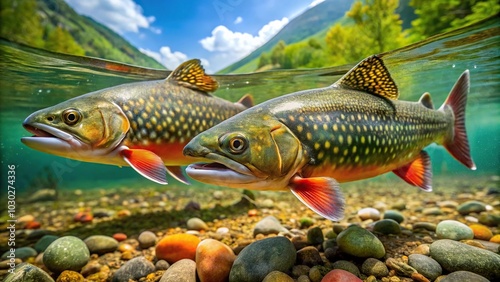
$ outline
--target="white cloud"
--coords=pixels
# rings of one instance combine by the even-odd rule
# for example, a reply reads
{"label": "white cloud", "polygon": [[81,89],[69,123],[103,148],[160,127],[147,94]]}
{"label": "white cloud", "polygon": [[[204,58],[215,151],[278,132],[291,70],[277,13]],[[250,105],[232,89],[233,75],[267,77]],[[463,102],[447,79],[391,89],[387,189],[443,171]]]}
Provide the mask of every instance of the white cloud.
{"label": "white cloud", "polygon": [[132,0],[87,0],[83,1],[79,0],[66,0],[67,3],[79,13],[88,16],[101,23],[120,34],[127,32],[131,32],[138,33],[140,28],[150,29],[153,33],[161,33],[160,29],[150,27],[150,24],[155,21],[155,16],[146,17],[143,13],[142,7],[137,4]]}
{"label": "white cloud", "polygon": [[234,24],[238,24],[242,22],[243,20],[244,19],[240,16],[239,16],[235,19]]}
{"label": "white cloud", "polygon": [[270,39],[290,21],[285,17],[280,20],[274,20],[265,25],[261,28],[256,36],[248,33],[235,32],[228,29],[226,26],[220,25],[214,28],[210,37],[207,37],[199,41],[203,48],[218,55],[218,57],[222,57],[226,58],[225,64],[229,64],[247,55],[262,45]]}
{"label": "white cloud", "polygon": [[188,60],[188,56],[182,52],[176,51],[172,52],[169,46],[164,46],[160,48],[159,52],[152,51],[148,49],[139,48],[139,50],[143,53],[153,58],[162,64],[168,69],[173,70],[182,63]]}
{"label": "white cloud", "polygon": [[313,0],[309,5],[308,7],[311,8],[325,1],[326,0]]}

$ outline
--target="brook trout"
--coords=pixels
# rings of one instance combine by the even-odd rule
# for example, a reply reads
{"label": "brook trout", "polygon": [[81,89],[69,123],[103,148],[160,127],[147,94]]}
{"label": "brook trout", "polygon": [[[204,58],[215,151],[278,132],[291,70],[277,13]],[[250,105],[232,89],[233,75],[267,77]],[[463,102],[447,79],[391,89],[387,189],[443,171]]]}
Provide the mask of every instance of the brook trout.
{"label": "brook trout", "polygon": [[34,149],[51,154],[81,161],[122,166],[130,166],[143,176],[158,183],[167,184],[166,172],[180,181],[188,183],[179,166],[189,164],[193,160],[182,155],[182,148],[197,134],[230,117],[252,105],[252,97],[246,94],[239,102],[233,103],[207,94],[216,90],[219,84],[204,72],[199,60],[195,59],[183,63],[164,80],[141,82],[120,85],[86,94],[35,112],[26,118],[22,125],[35,136],[20,139],[24,144]]}
{"label": "brook trout", "polygon": [[469,84],[469,74],[467,70],[460,76],[443,105],[438,110],[434,109],[429,93],[424,93],[418,102],[398,101],[399,91],[380,57],[372,56],[362,61],[330,87],[302,91],[275,98],[244,111],[193,138],[182,151],[188,156],[205,158],[213,163],[192,164],[185,170],[189,176],[202,182],[237,188],[264,190],[289,190],[308,207],[325,218],[336,221],[343,217],[344,201],[337,183],[369,178],[391,171],[410,184],[428,191],[432,191],[431,180],[432,174],[429,156],[422,148],[433,142],[440,143],[459,161],[472,170],[476,168],[471,158],[465,127],[465,110]]}

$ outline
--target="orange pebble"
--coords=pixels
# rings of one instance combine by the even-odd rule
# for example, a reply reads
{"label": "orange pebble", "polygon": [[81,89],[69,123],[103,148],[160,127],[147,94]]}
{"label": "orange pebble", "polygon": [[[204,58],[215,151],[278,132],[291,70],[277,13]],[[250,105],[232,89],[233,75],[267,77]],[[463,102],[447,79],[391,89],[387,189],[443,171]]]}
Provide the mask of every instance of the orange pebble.
{"label": "orange pebble", "polygon": [[30,221],[32,222],[28,222],[25,226],[25,229],[38,229],[42,226],[41,225],[38,221]]}
{"label": "orange pebble", "polygon": [[252,209],[248,211],[248,216],[253,217],[251,216],[256,216],[258,213],[259,212],[255,209]]}
{"label": "orange pebble", "polygon": [[93,218],[93,217],[92,213],[88,212],[78,212],[74,217],[74,221],[77,222],[85,223],[92,222]]}
{"label": "orange pebble", "polygon": [[491,230],[487,227],[483,225],[477,224],[473,224],[469,226],[473,231],[474,235],[475,240],[476,239],[489,241],[493,236],[493,234]]}
{"label": "orange pebble", "polygon": [[123,241],[127,239],[127,235],[123,233],[114,233],[112,237],[119,242]]}
{"label": "orange pebble", "polygon": [[489,241],[491,242],[498,243],[500,244],[500,234],[496,234],[498,235],[493,235],[495,236],[491,237]]}
{"label": "orange pebble", "polygon": [[175,234],[166,236],[159,241],[156,246],[156,256],[158,260],[163,259],[172,264],[182,259],[189,259],[195,261],[196,249],[201,240],[196,236],[189,234]]}

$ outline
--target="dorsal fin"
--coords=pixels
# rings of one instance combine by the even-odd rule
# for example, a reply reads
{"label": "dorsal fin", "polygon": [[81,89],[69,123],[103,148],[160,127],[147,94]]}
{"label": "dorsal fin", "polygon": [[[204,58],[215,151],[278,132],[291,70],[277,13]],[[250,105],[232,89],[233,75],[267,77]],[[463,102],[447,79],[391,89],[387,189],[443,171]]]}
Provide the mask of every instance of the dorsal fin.
{"label": "dorsal fin", "polygon": [[238,103],[246,107],[246,108],[250,108],[253,107],[254,104],[252,95],[250,94],[246,94],[240,98],[237,103]]}
{"label": "dorsal fin", "polygon": [[333,85],[366,92],[376,95],[395,100],[398,99],[399,93],[396,83],[393,80],[389,72],[385,66],[382,59],[375,55],[365,59],[359,63]]}
{"label": "dorsal fin", "polygon": [[183,63],[176,68],[169,76],[166,80],[174,80],[181,85],[186,87],[204,92],[211,92],[215,91],[218,87],[217,81],[210,76],[206,75],[204,69],[200,63],[200,59],[193,59]]}
{"label": "dorsal fin", "polygon": [[419,100],[419,104],[420,103],[427,108],[432,109],[434,109],[434,106],[429,92],[425,92],[421,97]]}

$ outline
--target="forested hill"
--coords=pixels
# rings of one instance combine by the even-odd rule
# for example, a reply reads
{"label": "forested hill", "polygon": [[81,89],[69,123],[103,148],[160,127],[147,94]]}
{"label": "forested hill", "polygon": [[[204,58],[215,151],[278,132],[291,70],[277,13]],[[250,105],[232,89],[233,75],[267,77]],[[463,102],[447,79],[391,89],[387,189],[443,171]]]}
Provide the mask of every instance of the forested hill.
{"label": "forested hill", "polygon": [[0,0],[0,17],[1,21],[0,30],[0,36],[12,41],[52,51],[75,55],[89,56],[106,59],[139,66],[164,69],[165,67],[149,56],[145,55],[115,32],[89,18],[78,14],[63,0]]}

